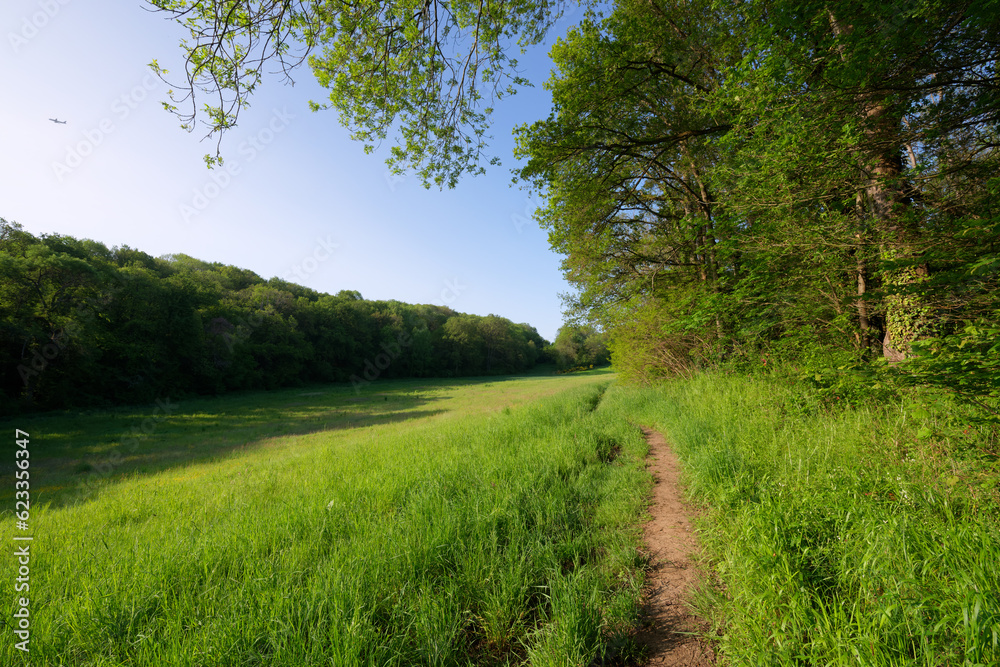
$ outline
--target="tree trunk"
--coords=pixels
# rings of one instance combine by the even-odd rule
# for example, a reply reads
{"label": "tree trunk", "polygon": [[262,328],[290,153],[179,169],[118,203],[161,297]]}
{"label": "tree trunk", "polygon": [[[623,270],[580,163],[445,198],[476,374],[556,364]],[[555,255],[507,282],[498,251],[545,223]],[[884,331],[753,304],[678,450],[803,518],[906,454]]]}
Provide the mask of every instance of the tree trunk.
{"label": "tree trunk", "polygon": [[[900,182],[903,170],[902,153],[905,142],[902,137],[903,115],[891,106],[886,99],[873,99],[868,95],[863,94],[858,97],[860,116],[869,123],[865,132],[866,144],[860,157],[867,180],[864,189],[870,214],[879,241],[882,261],[906,260],[913,257],[913,241],[918,230],[906,228],[907,222],[902,210],[906,202]],[[882,341],[882,355],[891,362],[898,362],[909,356],[911,343],[930,333],[930,306],[917,294],[900,293],[926,278],[926,269],[903,268],[881,271],[883,286],[895,292],[885,297],[885,334]],[[859,320],[862,330],[867,329],[868,313],[861,297],[866,288],[862,263],[864,258],[859,257],[858,276]],[[853,30],[853,26],[839,21],[832,11],[828,11],[831,28],[837,36],[848,36]],[[839,45],[836,50],[843,61],[849,57]]]}
{"label": "tree trunk", "polygon": [[[901,118],[887,105],[880,103],[867,103],[862,111],[871,123],[866,133],[870,154],[867,171],[868,177],[865,193],[880,244],[880,251],[882,262],[895,262],[911,260],[915,257],[914,243],[919,230],[912,226],[905,215],[906,202],[901,181],[903,168],[902,157]],[[913,287],[926,279],[927,271],[925,266],[885,269],[881,271],[882,284],[889,291],[884,300],[885,314],[885,329],[882,344],[882,355],[893,364],[910,356],[912,343],[930,334],[933,328],[932,306]]]}

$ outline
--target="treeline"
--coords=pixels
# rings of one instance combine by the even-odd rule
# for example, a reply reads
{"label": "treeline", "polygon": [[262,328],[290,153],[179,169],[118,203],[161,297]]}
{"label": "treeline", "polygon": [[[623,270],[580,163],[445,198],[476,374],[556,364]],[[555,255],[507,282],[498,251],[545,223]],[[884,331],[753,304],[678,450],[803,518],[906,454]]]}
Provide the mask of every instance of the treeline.
{"label": "treeline", "polygon": [[59,235],[32,236],[15,223],[0,220],[0,401],[3,411],[141,402],[193,393],[210,394],[236,390],[276,388],[308,382],[352,381],[357,387],[381,378],[499,374],[526,371],[545,359],[546,341],[530,326],[493,315],[485,317],[458,313],[446,307],[365,300],[353,290],[329,295],[275,278],[266,280],[248,270],[178,255],[156,258],[127,246],[108,248],[101,243]]}
{"label": "treeline", "polygon": [[738,3],[620,0],[603,20],[585,20],[554,46],[553,114],[519,130],[519,153],[529,161],[520,174],[547,198],[539,215],[554,248],[565,255],[565,276],[579,289],[570,306],[609,332],[616,370],[640,378],[680,374],[719,362],[757,364],[782,359],[823,367],[890,367],[916,381],[945,386],[975,402],[1000,398],[1000,179],[1000,13],[988,3],[754,1]]}
{"label": "treeline", "polygon": [[575,368],[606,365],[610,363],[610,352],[607,345],[607,335],[590,325],[578,325],[566,324],[559,329],[556,339],[548,350],[551,357],[555,362],[560,370],[565,370]]}

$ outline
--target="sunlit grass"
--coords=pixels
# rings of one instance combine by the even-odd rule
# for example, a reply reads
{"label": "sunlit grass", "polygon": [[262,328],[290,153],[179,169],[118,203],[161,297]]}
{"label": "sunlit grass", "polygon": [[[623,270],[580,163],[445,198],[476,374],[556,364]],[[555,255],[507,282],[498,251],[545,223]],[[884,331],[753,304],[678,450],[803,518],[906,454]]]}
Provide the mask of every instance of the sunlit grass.
{"label": "sunlit grass", "polygon": [[[568,378],[411,385],[384,382],[367,396],[340,395],[341,401],[282,392],[185,406],[148,437],[160,454],[159,470],[110,477],[89,499],[56,503],[32,513],[32,665],[408,665],[521,664],[529,655],[534,664],[584,664],[620,643],[635,615],[641,582],[635,523],[642,512],[647,482],[642,437],[616,411],[599,406],[609,378],[605,373]],[[252,421],[255,409],[283,418],[337,410],[371,417],[396,400],[404,413],[433,404],[437,413],[349,428],[292,427],[285,435]],[[202,457],[186,455],[187,445],[201,446],[201,425],[212,424],[206,435],[251,444],[232,451],[217,447]],[[13,570],[5,559],[0,590],[11,601]],[[7,641],[0,650],[6,665],[25,658]],[[97,416],[81,430],[99,444]],[[169,465],[170,451],[180,449],[178,465]],[[41,450],[46,440],[33,434],[32,447]],[[33,471],[46,465],[41,457],[32,459]],[[51,428],[67,416],[49,418]]]}
{"label": "sunlit grass", "polygon": [[[725,665],[991,665],[1000,663],[1000,531],[994,461],[980,458],[982,448],[955,449],[923,436],[904,405],[825,406],[794,386],[767,379],[709,374],[659,387],[608,387],[613,375],[597,372],[569,376],[451,381],[379,381],[359,395],[342,385],[184,402],[107,475],[98,470],[130,424],[150,418],[149,410],[38,416],[16,426],[32,433],[32,481],[62,487],[41,495],[52,502],[32,505],[32,665],[581,665],[637,658],[634,642],[645,562],[638,549],[649,481],[639,423],[662,430],[681,456],[688,491],[706,509],[698,523],[709,577],[696,602],[709,619]],[[0,594],[13,601],[14,559],[5,559],[0,574]],[[2,664],[24,662],[11,641],[0,647]],[[3,526],[13,531],[13,518],[5,507]],[[96,472],[97,485],[79,487]]]}
{"label": "sunlit grass", "polygon": [[701,591],[701,610],[714,619],[723,656],[731,665],[1000,665],[1000,504],[978,487],[979,476],[960,474],[967,466],[960,458],[918,438],[918,427],[903,404],[873,405],[829,410],[798,389],[775,380],[708,374],[653,390],[634,390],[629,399],[634,417],[655,425],[667,434],[682,459],[691,494],[707,507],[699,528],[717,584]]}
{"label": "sunlit grass", "polygon": [[[604,370],[570,378],[547,376],[479,379],[379,381],[356,393],[350,385],[327,385],[176,401],[167,396],[148,406],[119,408],[115,410],[37,414],[18,419],[0,420],[0,431],[20,428],[32,434],[32,496],[35,502],[62,504],[92,495],[91,488],[200,461],[213,460],[259,448],[298,446],[297,436],[402,422],[407,430],[426,417],[440,417],[439,421],[497,411],[505,407],[519,405],[610,374]],[[0,503],[6,508],[13,499],[13,486],[7,485],[0,489]],[[0,462],[0,472],[13,473],[13,453]]]}

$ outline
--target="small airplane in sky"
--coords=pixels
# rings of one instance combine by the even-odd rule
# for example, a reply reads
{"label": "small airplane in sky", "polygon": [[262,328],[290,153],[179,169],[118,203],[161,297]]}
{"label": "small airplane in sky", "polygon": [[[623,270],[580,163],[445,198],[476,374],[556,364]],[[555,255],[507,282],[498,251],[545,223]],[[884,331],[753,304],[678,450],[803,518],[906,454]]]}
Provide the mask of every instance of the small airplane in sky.
{"label": "small airplane in sky", "polygon": [[55,123],[60,124],[65,124],[68,122],[66,121],[61,121],[57,119],[53,118],[50,118],[49,120]]}

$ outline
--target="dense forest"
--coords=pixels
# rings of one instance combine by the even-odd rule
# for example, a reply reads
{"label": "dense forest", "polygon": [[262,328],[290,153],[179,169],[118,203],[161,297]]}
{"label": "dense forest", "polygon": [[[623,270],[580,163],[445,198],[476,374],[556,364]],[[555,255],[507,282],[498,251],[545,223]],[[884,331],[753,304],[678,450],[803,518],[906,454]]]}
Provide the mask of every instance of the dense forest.
{"label": "dense forest", "polygon": [[992,3],[656,2],[620,0],[605,18],[586,18],[553,47],[552,112],[547,119],[519,129],[519,152],[528,162],[519,174],[547,198],[539,217],[564,260],[566,276],[578,289],[569,308],[608,330],[617,370],[642,380],[680,374],[720,362],[750,368],[783,360],[822,380],[823,370],[893,371],[897,379],[942,386],[995,415],[1000,365],[1000,200],[1000,14]]}
{"label": "dense forest", "polygon": [[365,300],[353,290],[328,295],[275,278],[266,280],[248,270],[178,255],[156,258],[127,246],[108,248],[101,243],[59,235],[32,236],[15,223],[0,220],[0,411],[152,401],[158,398],[249,389],[268,389],[308,382],[343,381],[360,388],[380,378],[483,375],[522,372],[545,360],[548,343],[530,326],[493,315],[485,317],[458,313],[446,307]]}

